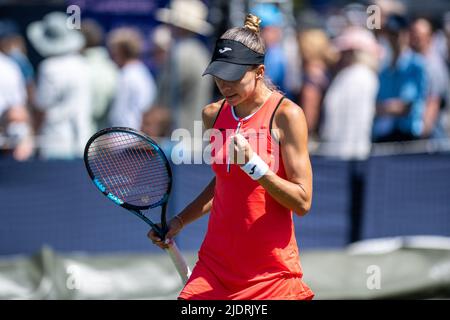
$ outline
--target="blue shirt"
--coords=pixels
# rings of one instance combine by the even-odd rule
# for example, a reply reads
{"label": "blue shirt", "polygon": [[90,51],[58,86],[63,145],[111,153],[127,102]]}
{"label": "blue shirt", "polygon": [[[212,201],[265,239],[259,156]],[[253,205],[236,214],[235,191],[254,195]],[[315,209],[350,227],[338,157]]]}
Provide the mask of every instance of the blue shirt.
{"label": "blue shirt", "polygon": [[381,103],[389,99],[399,99],[410,106],[409,111],[405,116],[381,116],[376,118],[374,123],[373,132],[374,138],[383,137],[397,131],[417,137],[419,137],[422,131],[423,123],[422,119],[427,95],[428,78],[427,78],[425,64],[422,56],[413,52],[409,49],[403,52],[398,58],[394,67],[387,65],[382,68],[379,75],[380,85],[376,102]]}
{"label": "blue shirt", "polygon": [[34,79],[34,70],[30,62],[26,56],[22,53],[18,51],[14,51],[10,53],[9,57],[15,61],[19,67],[26,83],[27,84],[31,83]]}
{"label": "blue shirt", "polygon": [[285,77],[285,67],[286,69],[285,63],[286,59],[281,45],[278,44],[271,47],[267,48],[265,55],[265,59],[264,64],[266,68],[266,75],[272,82],[275,85],[283,92],[286,92],[284,83]]}

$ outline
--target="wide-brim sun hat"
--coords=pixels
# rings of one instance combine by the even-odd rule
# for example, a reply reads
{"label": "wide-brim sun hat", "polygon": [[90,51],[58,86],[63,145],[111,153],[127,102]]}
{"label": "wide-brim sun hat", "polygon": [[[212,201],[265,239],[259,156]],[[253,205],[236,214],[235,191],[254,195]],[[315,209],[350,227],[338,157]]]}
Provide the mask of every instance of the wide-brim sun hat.
{"label": "wide-brim sun hat", "polygon": [[30,41],[39,54],[45,57],[50,56],[71,53],[80,51],[85,46],[85,39],[79,30],[73,28],[67,23],[68,19],[67,15],[61,12],[53,12],[46,15],[42,20],[31,23],[27,28],[27,35]]}
{"label": "wide-brim sun hat", "polygon": [[359,27],[349,27],[344,29],[343,33],[337,37],[333,41],[334,45],[339,51],[354,50],[362,51],[370,54],[377,58],[381,57],[382,53],[382,47],[378,43],[374,35],[369,31]]}
{"label": "wide-brim sun hat", "polygon": [[205,36],[212,34],[213,29],[212,25],[207,21],[208,9],[204,3],[198,0],[176,0],[172,1],[169,8],[161,8],[156,13],[156,19],[159,21]]}

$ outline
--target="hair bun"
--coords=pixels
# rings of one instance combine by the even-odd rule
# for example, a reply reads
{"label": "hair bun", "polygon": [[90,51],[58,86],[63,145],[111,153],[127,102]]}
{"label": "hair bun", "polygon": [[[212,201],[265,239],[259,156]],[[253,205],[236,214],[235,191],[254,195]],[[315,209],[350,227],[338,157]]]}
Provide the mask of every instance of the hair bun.
{"label": "hair bun", "polygon": [[244,28],[246,28],[254,32],[255,33],[259,33],[260,31],[260,27],[261,19],[255,15],[251,14],[248,14],[246,17],[244,25]]}

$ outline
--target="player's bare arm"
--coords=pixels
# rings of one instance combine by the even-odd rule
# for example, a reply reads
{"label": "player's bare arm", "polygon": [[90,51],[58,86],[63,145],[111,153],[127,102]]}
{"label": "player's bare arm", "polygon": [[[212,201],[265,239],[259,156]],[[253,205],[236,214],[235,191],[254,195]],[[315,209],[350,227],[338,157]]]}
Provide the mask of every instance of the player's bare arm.
{"label": "player's bare arm", "polygon": [[[307,147],[308,132],[305,117],[301,108],[286,98],[275,114],[273,125],[274,132],[278,133],[278,137],[281,147],[281,154],[287,177],[287,180],[280,177],[269,169],[262,177],[257,180],[268,192],[273,198],[285,207],[292,210],[298,215],[305,215],[309,210],[311,206],[312,194],[312,170]],[[246,164],[251,159],[254,153],[247,140],[239,134],[235,136],[236,152],[244,152]]]}

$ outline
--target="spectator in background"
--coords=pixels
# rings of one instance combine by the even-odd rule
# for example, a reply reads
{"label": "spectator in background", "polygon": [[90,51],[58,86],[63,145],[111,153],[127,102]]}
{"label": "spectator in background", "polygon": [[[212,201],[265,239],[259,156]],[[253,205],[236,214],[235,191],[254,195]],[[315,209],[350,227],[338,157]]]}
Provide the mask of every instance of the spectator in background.
{"label": "spectator in background", "polygon": [[33,132],[29,114],[26,107],[26,91],[24,81],[19,68],[12,59],[0,52],[0,135],[5,138],[5,142],[0,140],[0,149],[3,153],[12,153],[13,158],[20,161],[26,160],[32,156],[34,148],[32,134]]}
{"label": "spectator in background", "polygon": [[383,66],[379,75],[380,83],[380,87],[377,98],[377,107],[376,116],[373,129],[373,140],[377,142],[412,140],[420,138],[423,131],[423,116],[427,94],[427,81],[425,65],[422,56],[412,51],[409,45],[409,34],[408,30],[409,26],[405,17],[398,15],[391,15],[387,19],[384,29],[387,38],[392,49],[392,58],[387,65]]}
{"label": "spectator in background", "polygon": [[431,49],[436,53],[448,64],[449,59],[447,42],[446,35],[446,30],[449,25],[450,27],[450,11],[449,11],[442,14],[440,21],[437,19],[434,20],[434,24],[429,18],[428,21],[429,23],[433,24],[433,33],[431,43]]}
{"label": "spectator in background", "polygon": [[385,26],[389,16],[394,15],[398,15],[402,16],[406,15],[407,9],[404,2],[397,0],[373,0],[372,3],[377,6],[379,10],[380,16],[379,24],[380,28],[375,28],[373,31],[377,38],[379,43],[383,49],[383,53],[380,64],[380,68],[383,68],[391,62],[393,53],[391,46],[384,30],[384,25]]}
{"label": "spectator in background", "polygon": [[303,79],[299,99],[299,104],[303,109],[306,119],[311,140],[317,139],[320,122],[322,101],[330,81],[330,67],[337,61],[337,56],[331,45],[328,37],[324,31],[319,29],[302,30],[299,35],[299,44],[302,58],[303,72]]}
{"label": "spectator in background", "polygon": [[[368,13],[366,12],[367,8],[367,6],[363,4],[355,2],[354,2],[347,4],[342,10],[342,14],[344,17],[347,23],[347,27],[345,28],[353,26],[355,27],[366,28],[367,26]],[[344,28],[343,33],[345,30]]]}
{"label": "spectator in background", "polygon": [[371,148],[371,134],[376,105],[376,97],[378,90],[378,82],[377,69],[381,50],[374,35],[370,32],[360,27],[351,27],[344,30],[343,34],[335,39],[335,45],[341,54],[338,66],[337,74],[331,83],[325,95],[323,107],[324,119],[321,129],[322,143],[320,149],[322,154],[347,160],[364,160],[369,156]]}
{"label": "spectator in background", "polygon": [[81,25],[81,31],[85,39],[85,45],[82,53],[85,58],[88,65],[90,80],[90,86],[92,109],[92,125],[95,131],[97,131],[107,126],[107,119],[108,113],[115,95],[118,75],[118,69],[111,59],[107,50],[103,45],[103,41],[104,35],[101,26],[93,20],[84,20]]}
{"label": "spectator in background", "polygon": [[[443,52],[443,56],[446,60],[447,70],[450,75],[450,11],[449,11],[444,14],[443,19],[443,32],[445,39],[445,44]],[[450,136],[450,84],[449,87],[447,91],[447,101],[448,105],[447,108],[447,112],[443,114],[443,117],[444,127],[446,131],[448,136]]]}
{"label": "spectator in background", "polygon": [[170,141],[172,125],[172,115],[170,111],[167,107],[159,106],[155,105],[143,115],[143,123],[142,121],[141,131],[145,133],[158,143],[166,154],[171,154],[172,142]]}
{"label": "spectator in background", "polygon": [[30,108],[34,104],[32,100],[34,96],[35,88],[35,76],[34,69],[28,58],[24,38],[19,32],[19,28],[15,22],[10,20],[0,20],[0,51],[12,59],[19,67],[26,85],[27,97],[28,99],[27,104]]}
{"label": "spectator in background", "polygon": [[156,79],[159,79],[161,73],[166,63],[168,63],[172,38],[170,27],[164,24],[161,24],[154,28],[152,32],[150,37],[151,49],[151,68]]}
{"label": "spectator in background", "polygon": [[143,48],[143,40],[140,32],[135,29],[123,27],[114,30],[108,35],[107,42],[108,47],[113,60],[121,68],[117,86],[116,96],[109,114],[109,123],[113,126],[121,126],[130,127],[138,130],[141,127],[143,114],[153,105],[156,95],[156,85],[153,77],[148,69],[140,59]]}
{"label": "spectator in background", "polygon": [[284,53],[282,45],[283,20],[283,16],[281,12],[275,4],[267,3],[263,3],[256,6],[250,11],[261,19],[261,36],[264,41],[266,48],[265,60],[266,72],[266,76],[281,92],[286,93],[285,81],[287,64],[286,66],[287,59]]}
{"label": "spectator in background", "polygon": [[67,16],[61,12],[53,12],[46,15],[43,20],[31,23],[27,29],[27,34],[30,41],[40,55],[47,58],[39,65],[36,98],[36,108],[43,113],[43,122],[39,130],[40,138],[40,155],[46,159],[53,158],[68,159],[82,156],[85,144],[92,133],[91,120],[91,109],[89,85],[89,74],[87,64],[79,52],[83,47],[85,43],[83,36],[78,30],[68,28],[66,24]]}
{"label": "spectator in background", "polygon": [[172,41],[168,60],[159,79],[159,94],[158,105],[170,107],[174,115],[175,126],[187,129],[193,136],[194,121],[201,121],[201,113],[203,106],[208,104],[212,101],[213,83],[208,77],[202,78],[202,74],[209,62],[209,51],[197,35],[207,36],[212,32],[212,27],[206,20],[208,10],[205,4],[198,0],[173,0],[168,8],[158,9],[156,16],[158,20],[165,23],[171,27]]}
{"label": "spectator in background", "polygon": [[170,110],[168,108],[159,106],[154,106],[143,115],[143,121],[141,129],[144,132],[157,142],[162,138],[170,137],[171,131],[171,122],[172,122]]}
{"label": "spectator in background", "polygon": [[450,71],[450,11],[449,11],[444,14],[442,19],[444,40],[443,41],[445,45],[443,46],[442,51],[442,56],[445,58],[448,70]]}
{"label": "spectator in background", "polygon": [[410,43],[413,50],[424,56],[428,80],[429,81],[428,92],[423,118],[423,124],[422,137],[427,138],[444,138],[446,135],[443,125],[441,115],[444,111],[447,104],[447,98],[449,87],[449,76],[444,59],[432,48],[432,41],[433,31],[430,22],[422,18],[414,21],[411,27]]}
{"label": "spectator in background", "polygon": [[[380,11],[380,24],[382,29],[385,25],[389,16],[394,15],[399,15],[403,16],[407,14],[407,8],[404,1],[398,0],[372,0],[368,2],[376,6]],[[373,31],[377,34],[380,29],[375,28]]]}

